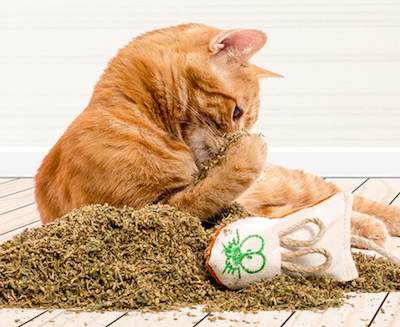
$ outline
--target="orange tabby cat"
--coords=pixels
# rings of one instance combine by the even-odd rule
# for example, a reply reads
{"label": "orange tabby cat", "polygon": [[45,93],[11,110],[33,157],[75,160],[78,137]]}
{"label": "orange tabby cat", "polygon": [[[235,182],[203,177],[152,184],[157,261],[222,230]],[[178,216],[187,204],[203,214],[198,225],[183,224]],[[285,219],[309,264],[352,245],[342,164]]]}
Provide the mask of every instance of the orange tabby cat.
{"label": "orange tabby cat", "polygon": [[[282,215],[295,208],[308,205],[339,191],[336,186],[304,172],[288,170],[266,163],[267,146],[261,137],[252,134],[242,138],[228,151],[227,158],[217,169],[213,169],[201,183],[194,185],[192,176],[197,173],[202,162],[221,146],[224,134],[251,129],[257,118],[259,109],[259,78],[279,76],[252,64],[248,61],[266,42],[266,34],[257,30],[222,30],[202,25],[190,24],[150,32],[133,40],[112,59],[96,87],[88,107],[77,117],[44,160],[36,177],[36,199],[42,222],[47,223],[84,204],[105,203],[119,207],[126,205],[138,208],[157,202],[167,203],[205,220],[237,199],[253,212],[274,216]],[[399,235],[400,209],[356,197],[354,209],[360,212],[354,214],[353,231],[383,244],[387,233],[383,220],[391,234]],[[377,220],[364,214],[372,214],[382,221]],[[261,182],[255,183],[264,171]]]}

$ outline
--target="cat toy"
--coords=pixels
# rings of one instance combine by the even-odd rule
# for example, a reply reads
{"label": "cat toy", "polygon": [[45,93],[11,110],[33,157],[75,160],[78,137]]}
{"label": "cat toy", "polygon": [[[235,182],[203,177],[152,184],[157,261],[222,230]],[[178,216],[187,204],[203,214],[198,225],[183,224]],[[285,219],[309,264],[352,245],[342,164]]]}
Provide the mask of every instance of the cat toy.
{"label": "cat toy", "polygon": [[376,251],[400,266],[400,260],[391,255],[371,241],[350,234],[350,221],[353,198],[351,194],[343,193],[338,193],[321,202],[307,208],[295,211],[281,219],[271,219],[263,217],[250,217],[226,224],[217,231],[209,247],[207,255],[207,267],[218,283],[234,290],[243,288],[259,280],[271,278],[282,273],[294,276],[306,276],[326,274],[342,282],[352,280],[358,277],[358,272],[351,253],[351,245],[357,245]]}

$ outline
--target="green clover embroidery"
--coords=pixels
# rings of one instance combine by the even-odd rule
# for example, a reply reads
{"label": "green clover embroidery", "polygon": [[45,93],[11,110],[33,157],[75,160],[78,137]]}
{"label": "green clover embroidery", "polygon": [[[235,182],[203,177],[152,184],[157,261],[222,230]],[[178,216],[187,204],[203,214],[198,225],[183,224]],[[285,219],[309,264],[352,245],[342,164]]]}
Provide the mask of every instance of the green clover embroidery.
{"label": "green clover embroidery", "polygon": [[[226,266],[222,273],[228,272],[233,275],[237,270],[239,279],[241,279],[241,268],[246,272],[250,274],[254,274],[259,272],[265,267],[266,259],[262,251],[264,248],[264,240],[261,236],[257,235],[251,235],[247,237],[240,243],[240,238],[238,229],[236,229],[236,238],[233,238],[231,242],[228,242],[228,247],[222,244],[225,250],[224,252],[227,257],[225,263]],[[261,248],[257,251],[253,251],[249,248],[244,254],[242,251],[242,247],[248,240],[254,238],[260,239],[261,243]],[[262,263],[260,267],[252,270],[243,263],[243,259],[252,260],[258,256],[262,257]]]}

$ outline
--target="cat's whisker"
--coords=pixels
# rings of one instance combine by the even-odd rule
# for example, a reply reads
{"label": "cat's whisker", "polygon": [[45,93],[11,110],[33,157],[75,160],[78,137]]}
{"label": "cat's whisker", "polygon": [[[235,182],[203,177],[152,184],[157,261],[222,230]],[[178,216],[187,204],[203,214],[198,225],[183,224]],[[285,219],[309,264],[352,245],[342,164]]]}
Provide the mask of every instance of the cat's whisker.
{"label": "cat's whisker", "polygon": [[214,134],[211,135],[223,137],[221,136],[223,135],[221,132],[205,119],[199,115],[199,113],[188,105],[188,104],[182,102],[182,100],[170,91],[165,85],[162,81],[158,81],[159,83],[163,85],[165,91],[172,97],[182,105],[186,108],[193,114],[195,115],[197,119],[201,122]]}
{"label": "cat's whisker", "polygon": [[[273,206],[277,204],[275,203],[271,203],[265,195],[265,194],[265,190],[261,191],[257,184],[254,184],[252,187],[258,192],[262,200],[261,202],[259,198],[258,201],[254,195],[250,193],[250,195],[252,198],[254,205],[257,206],[259,212],[263,210],[261,209],[266,206]],[[284,203],[284,199],[276,193],[273,189],[268,189],[270,190],[266,193],[269,194],[274,194],[274,198],[282,200]],[[219,144],[217,139],[213,138],[215,142],[214,146],[217,148],[221,146],[221,144]],[[182,104],[185,105],[182,102],[169,91],[168,91],[174,98]],[[193,124],[193,122],[187,121],[180,121],[189,124]],[[190,110],[193,110],[189,106],[185,106]],[[201,119],[201,116],[197,118]],[[196,113],[192,111],[195,115]]]}
{"label": "cat's whisker", "polygon": [[202,117],[193,109],[190,106],[183,103],[177,98],[175,98],[191,112],[195,115],[197,119],[198,119],[211,131],[212,135],[214,135],[222,137],[223,134],[217,129],[210,124],[207,120]]}

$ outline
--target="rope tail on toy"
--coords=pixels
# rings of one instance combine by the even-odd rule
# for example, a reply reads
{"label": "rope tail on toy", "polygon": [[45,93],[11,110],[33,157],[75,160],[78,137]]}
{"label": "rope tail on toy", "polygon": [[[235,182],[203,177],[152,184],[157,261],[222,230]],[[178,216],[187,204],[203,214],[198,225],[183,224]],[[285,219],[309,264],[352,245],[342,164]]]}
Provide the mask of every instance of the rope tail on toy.
{"label": "rope tail on toy", "polygon": [[385,257],[390,261],[398,266],[400,266],[400,259],[395,256],[394,256],[387,251],[383,248],[379,246],[375,243],[372,241],[365,238],[353,235],[351,237],[351,245],[356,246],[362,246],[362,247],[367,249],[368,250],[372,250],[380,254]]}

